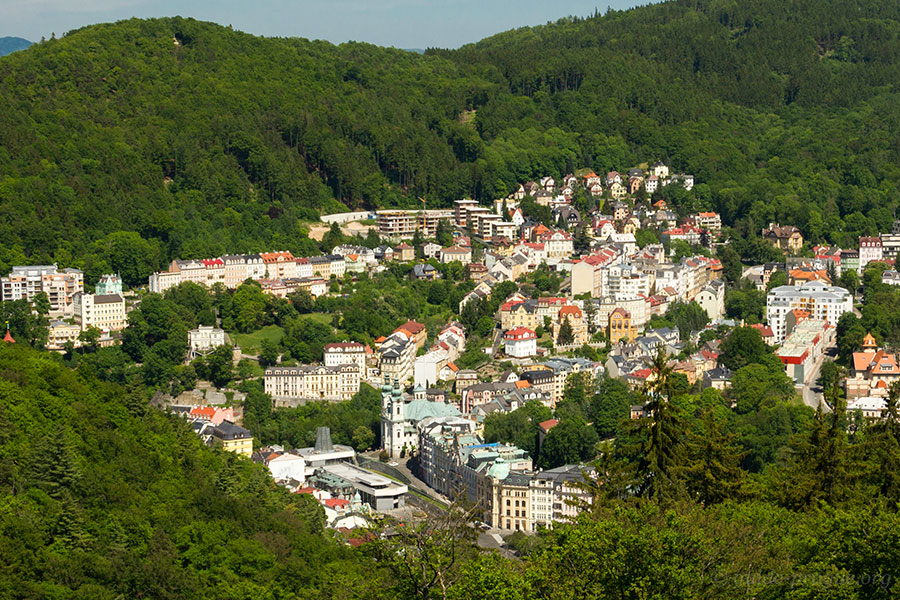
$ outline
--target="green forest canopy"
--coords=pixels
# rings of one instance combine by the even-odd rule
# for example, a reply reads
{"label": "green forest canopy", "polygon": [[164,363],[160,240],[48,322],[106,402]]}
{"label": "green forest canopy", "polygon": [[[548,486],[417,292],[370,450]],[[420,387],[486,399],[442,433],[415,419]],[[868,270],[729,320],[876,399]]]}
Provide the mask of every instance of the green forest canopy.
{"label": "green forest canopy", "polygon": [[741,236],[755,235],[770,219],[798,225],[809,240],[839,243],[888,228],[898,203],[900,110],[897,86],[900,81],[900,6],[895,2],[749,0],[745,2],[683,0],[506,32],[454,51],[431,49],[424,55],[364,44],[261,38],[190,19],[133,20],[84,28],[0,59],[0,232],[5,246],[0,267],[24,260],[78,265],[119,231],[136,232],[147,241],[149,256],[161,266],[169,259],[297,246],[307,232],[299,223],[344,208],[410,206],[422,195],[435,207],[468,195],[484,201],[507,194],[519,182],[545,174],[559,175],[585,166],[600,172],[658,159],[695,176],[698,207],[717,209]]}

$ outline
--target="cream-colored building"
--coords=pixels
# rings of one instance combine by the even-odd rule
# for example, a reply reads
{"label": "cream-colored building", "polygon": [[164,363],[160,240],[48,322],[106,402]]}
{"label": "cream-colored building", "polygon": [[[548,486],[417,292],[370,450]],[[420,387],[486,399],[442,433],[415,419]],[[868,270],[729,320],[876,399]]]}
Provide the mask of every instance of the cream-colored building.
{"label": "cream-colored building", "polygon": [[367,360],[368,354],[365,345],[358,342],[341,342],[325,344],[323,352],[324,363],[326,367],[333,367],[348,364],[354,364],[359,367],[361,376],[365,377],[367,370]]}
{"label": "cream-colored building", "polygon": [[124,299],[119,294],[103,295],[98,295],[79,293],[74,296],[74,316],[82,331],[94,326],[104,332],[123,330],[127,325]]}
{"label": "cream-colored building", "polygon": [[72,342],[77,348],[81,343],[77,340],[82,329],[77,325],[71,324],[61,320],[51,323],[48,329],[48,336],[47,349],[52,350],[62,350],[67,342]]}
{"label": "cream-colored building", "polygon": [[291,399],[339,401],[349,400],[360,390],[361,370],[357,364],[343,364],[336,366],[324,366],[308,365],[295,367],[275,366],[266,369],[264,375],[264,389],[278,404]]}

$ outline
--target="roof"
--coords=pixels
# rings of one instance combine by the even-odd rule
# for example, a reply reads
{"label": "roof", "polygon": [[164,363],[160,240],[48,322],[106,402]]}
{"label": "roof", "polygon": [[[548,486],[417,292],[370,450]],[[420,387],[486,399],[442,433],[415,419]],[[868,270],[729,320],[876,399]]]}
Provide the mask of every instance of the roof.
{"label": "roof", "polygon": [[567,305],[560,308],[558,315],[561,319],[566,316],[571,315],[576,318],[580,318],[582,314],[581,309],[574,305]]}
{"label": "roof", "polygon": [[93,300],[95,304],[99,304],[116,303],[123,302],[123,298],[118,294],[109,294],[107,295],[94,295]]}
{"label": "roof", "polygon": [[545,433],[554,427],[559,424],[559,420],[555,419],[551,419],[540,423],[539,426]]}
{"label": "roof", "polygon": [[214,428],[213,432],[213,436],[220,439],[227,440],[245,439],[252,438],[252,435],[250,431],[231,422],[226,420],[224,421]]}
{"label": "roof", "polygon": [[330,498],[325,500],[324,500],[323,504],[333,509],[346,507],[350,505],[350,502],[344,499],[338,498]]}
{"label": "roof", "polygon": [[425,330],[425,325],[410,320],[405,323],[396,329],[395,331],[404,330],[414,335],[416,335]]}
{"label": "roof", "polygon": [[521,326],[508,330],[505,335],[505,339],[511,339],[520,338],[527,339],[536,338],[536,333],[534,330]]}

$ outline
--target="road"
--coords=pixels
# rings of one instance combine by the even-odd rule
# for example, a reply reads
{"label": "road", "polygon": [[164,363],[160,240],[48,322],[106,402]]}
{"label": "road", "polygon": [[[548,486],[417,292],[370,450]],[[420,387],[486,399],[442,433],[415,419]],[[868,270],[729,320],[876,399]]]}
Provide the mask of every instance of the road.
{"label": "road", "polygon": [[806,380],[802,386],[798,386],[804,403],[814,409],[818,408],[820,402],[822,402],[824,412],[830,412],[831,408],[828,404],[824,402],[823,391],[818,382],[819,375],[822,365],[827,358],[833,360],[837,355],[837,349],[835,345],[831,345],[825,349],[818,359]]}

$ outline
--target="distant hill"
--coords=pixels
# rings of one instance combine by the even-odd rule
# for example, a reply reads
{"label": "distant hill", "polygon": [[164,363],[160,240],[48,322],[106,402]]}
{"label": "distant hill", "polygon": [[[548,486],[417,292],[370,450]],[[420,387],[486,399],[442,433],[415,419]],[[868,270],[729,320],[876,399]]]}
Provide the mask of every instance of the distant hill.
{"label": "distant hill", "polygon": [[4,56],[16,51],[25,49],[32,45],[33,43],[23,38],[15,37],[0,37],[0,56]]}
{"label": "distant hill", "polygon": [[0,271],[19,260],[77,262],[98,271],[117,231],[136,232],[157,248],[160,260],[277,248],[300,251],[307,240],[297,221],[335,210],[405,206],[446,206],[465,195],[486,202],[513,192],[521,181],[588,168],[599,173],[662,159],[676,171],[694,174],[698,183],[689,195],[671,186],[660,192],[681,216],[695,210],[718,210],[743,238],[755,236],[770,221],[799,226],[807,240],[853,246],[857,236],[889,230],[900,199],[900,13],[896,1],[829,0],[827,10],[813,0],[745,0],[739,3],[679,0],[505,32],[457,50],[428,50],[424,55],[366,44],[262,38],[190,19],[131,20],[83,28],[0,60],[0,174]]}

